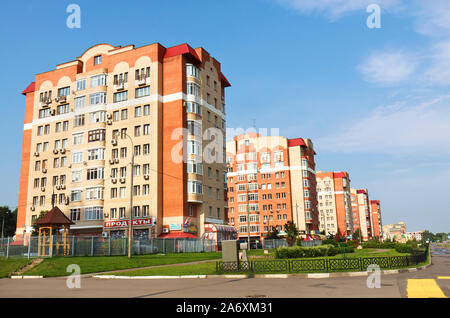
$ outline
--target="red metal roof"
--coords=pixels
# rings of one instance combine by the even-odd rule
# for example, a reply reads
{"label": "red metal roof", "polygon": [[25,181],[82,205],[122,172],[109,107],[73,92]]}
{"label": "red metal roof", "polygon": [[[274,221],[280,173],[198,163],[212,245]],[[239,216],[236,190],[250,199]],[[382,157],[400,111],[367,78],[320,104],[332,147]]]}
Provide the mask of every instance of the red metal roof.
{"label": "red metal roof", "polygon": [[347,176],[345,172],[333,172],[333,177],[336,178],[346,178]]}
{"label": "red metal roof", "polygon": [[174,232],[160,234],[158,237],[159,238],[198,238],[198,237],[191,233],[186,233],[178,231],[174,231]]}
{"label": "red metal roof", "polygon": [[34,92],[35,90],[35,82],[33,82],[21,93],[24,95],[28,94],[26,93]]}
{"label": "red metal roof", "polygon": [[222,82],[223,84],[224,82],[224,87],[230,87],[231,85],[222,72],[220,74],[220,78]]}
{"label": "red metal roof", "polygon": [[378,204],[381,202],[378,200],[371,200],[371,202],[370,200],[371,204]]}
{"label": "red metal roof", "polygon": [[54,208],[53,208],[40,219],[36,222],[36,224],[43,225],[55,225],[70,224],[74,224],[70,219],[65,216],[59,208],[55,206]]}
{"label": "red metal roof", "polygon": [[294,139],[288,139],[288,147],[299,146],[307,146],[303,139],[301,138],[296,138]]}
{"label": "red metal roof", "polygon": [[357,189],[357,194],[367,194],[366,190],[362,189],[358,190]]}
{"label": "red metal roof", "polygon": [[201,61],[194,49],[191,47],[186,43],[180,45],[172,47],[166,49],[164,56],[164,58],[167,58],[179,55],[188,54],[189,54],[195,59],[199,62],[201,62]]}

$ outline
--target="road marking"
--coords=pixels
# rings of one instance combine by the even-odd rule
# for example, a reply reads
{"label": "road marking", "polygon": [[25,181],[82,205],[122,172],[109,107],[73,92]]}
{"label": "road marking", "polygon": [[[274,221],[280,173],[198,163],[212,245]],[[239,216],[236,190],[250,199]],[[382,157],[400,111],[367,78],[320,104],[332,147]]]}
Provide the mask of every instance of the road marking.
{"label": "road marking", "polygon": [[408,298],[446,298],[446,297],[434,279],[408,279],[407,284],[407,294]]}
{"label": "road marking", "polygon": [[438,276],[437,279],[450,279],[450,276]]}

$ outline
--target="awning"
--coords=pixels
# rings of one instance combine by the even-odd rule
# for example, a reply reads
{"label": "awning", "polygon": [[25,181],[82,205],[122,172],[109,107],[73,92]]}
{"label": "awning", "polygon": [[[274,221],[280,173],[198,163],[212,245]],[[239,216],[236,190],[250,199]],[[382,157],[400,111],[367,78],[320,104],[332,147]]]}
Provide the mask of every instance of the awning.
{"label": "awning", "polygon": [[158,236],[158,238],[198,238],[198,237],[191,233],[177,232],[172,232],[168,233],[164,233]]}

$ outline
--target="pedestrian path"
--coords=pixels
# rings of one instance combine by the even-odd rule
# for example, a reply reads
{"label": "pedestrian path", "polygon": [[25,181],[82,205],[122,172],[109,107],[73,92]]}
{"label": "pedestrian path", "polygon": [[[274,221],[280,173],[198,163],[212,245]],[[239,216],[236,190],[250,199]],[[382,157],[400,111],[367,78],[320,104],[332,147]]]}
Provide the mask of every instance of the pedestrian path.
{"label": "pedestrian path", "polygon": [[435,279],[407,279],[407,297],[410,298],[447,298],[437,283]]}

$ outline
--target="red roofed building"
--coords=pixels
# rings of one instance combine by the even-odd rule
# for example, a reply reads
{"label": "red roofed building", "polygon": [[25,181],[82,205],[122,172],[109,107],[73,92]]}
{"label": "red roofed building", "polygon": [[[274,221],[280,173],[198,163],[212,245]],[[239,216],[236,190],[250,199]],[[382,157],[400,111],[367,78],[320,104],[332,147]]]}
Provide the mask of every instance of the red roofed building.
{"label": "red roofed building", "polygon": [[[57,64],[56,68],[40,74],[30,74],[30,84],[22,93],[25,97],[25,109],[16,233],[18,237],[30,234],[34,222],[42,210],[50,210],[53,201],[72,222],[71,233],[78,235],[108,235],[119,237],[127,235],[127,223],[132,213],[136,236],[143,237],[155,236],[200,237],[204,234],[206,223],[225,224],[227,206],[224,156],[207,162],[201,156],[209,143],[202,138],[205,131],[213,128],[225,136],[225,88],[231,85],[222,72],[221,64],[202,47],[193,48],[187,43],[167,48],[158,43],[137,47],[133,45],[118,46],[102,43],[91,47],[69,62]],[[204,194],[207,188],[217,189],[212,199]],[[135,158],[134,167],[130,165],[132,154]],[[207,171],[215,177],[206,177]],[[132,194],[133,206],[129,207]],[[134,182],[131,188],[131,174]]]}
{"label": "red roofed building", "polygon": [[251,243],[264,239],[270,231],[276,228],[285,236],[285,227],[288,221],[294,221],[302,236],[306,238],[307,234],[319,234],[319,226],[316,189],[315,152],[311,140],[300,138],[290,139],[280,136],[262,136],[256,133],[249,133],[236,136],[233,141],[227,142],[228,221],[230,225],[235,226],[239,239],[248,240],[249,233]]}
{"label": "red roofed building", "polygon": [[341,237],[351,236],[353,233],[353,218],[351,202],[350,180],[347,172],[327,172],[317,171],[316,177],[317,181],[318,203],[320,226],[320,231],[324,231],[326,235],[331,234],[337,234]]}

